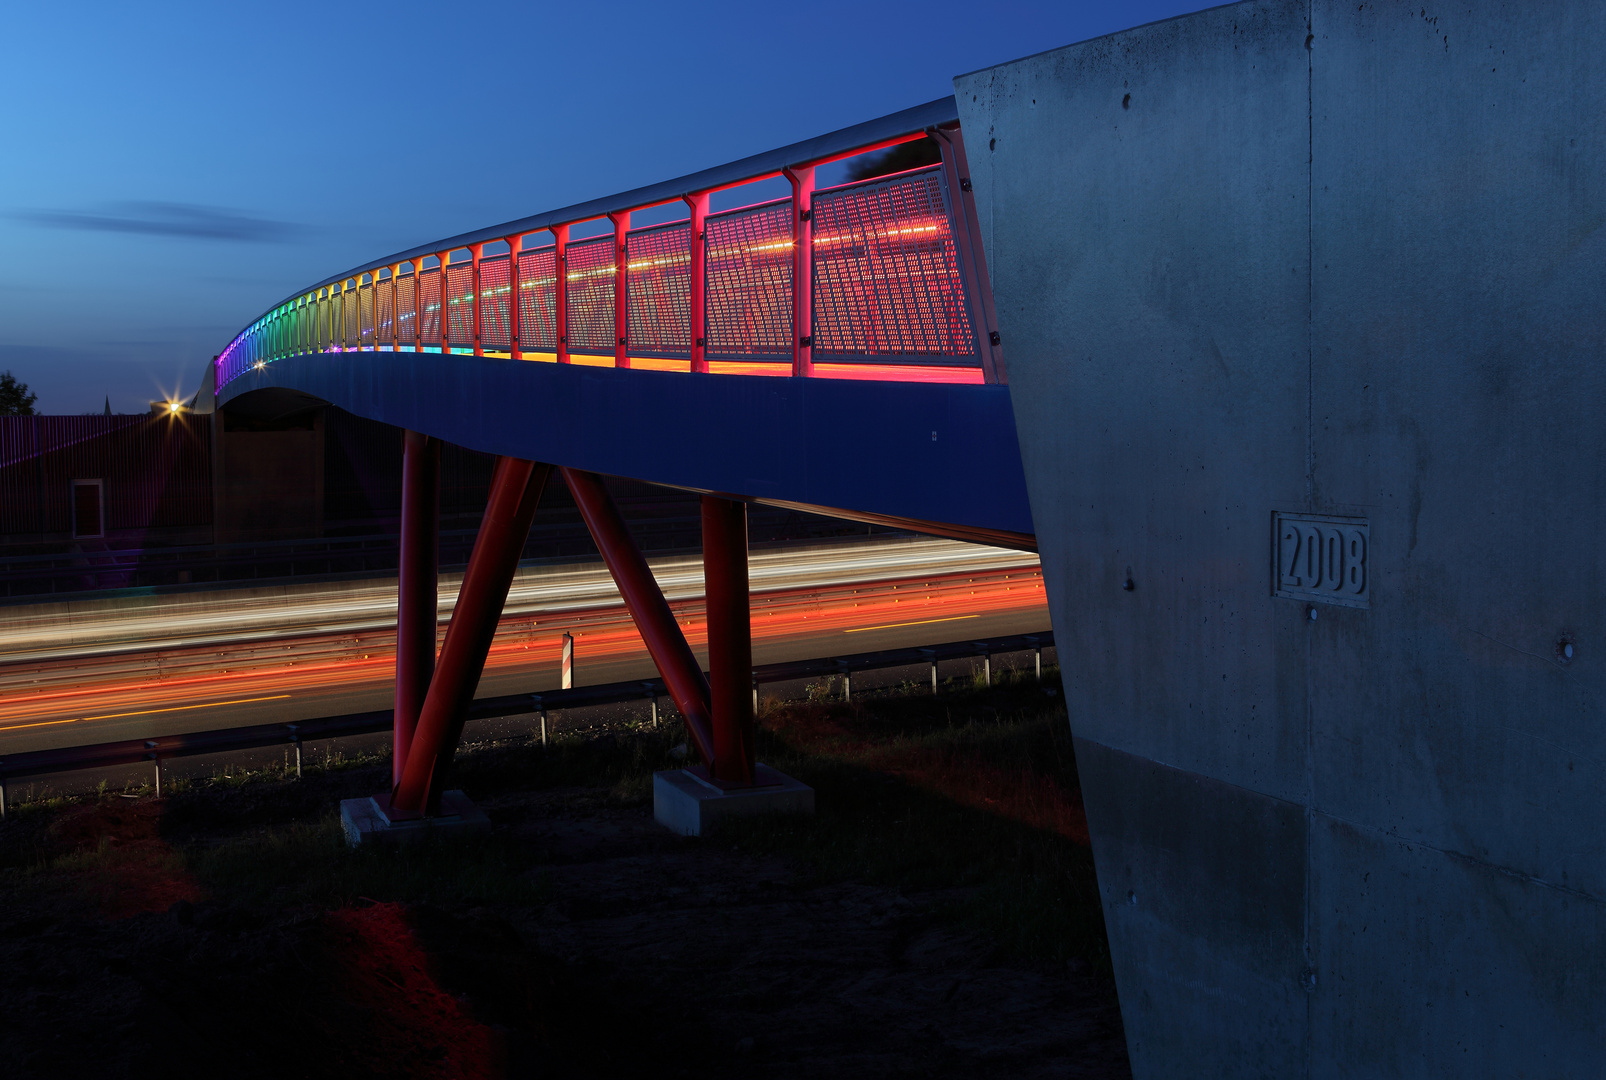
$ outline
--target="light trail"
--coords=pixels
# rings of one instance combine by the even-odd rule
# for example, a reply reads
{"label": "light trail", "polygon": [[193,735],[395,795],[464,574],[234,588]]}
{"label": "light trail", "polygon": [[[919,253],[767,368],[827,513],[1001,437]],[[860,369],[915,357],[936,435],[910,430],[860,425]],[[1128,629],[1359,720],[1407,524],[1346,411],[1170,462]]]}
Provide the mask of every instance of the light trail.
{"label": "light trail", "polygon": [[[201,593],[208,611],[161,611],[160,619],[183,621],[195,615],[201,641],[186,646],[166,640],[142,649],[127,637],[136,617],[115,607],[108,611],[106,640],[96,642],[87,621],[53,632],[72,641],[65,650],[40,636],[47,658],[0,664],[0,733],[93,723],[122,731],[132,722],[153,734],[165,715],[217,711],[205,721],[214,726],[290,720],[388,706],[395,666],[394,583],[350,582],[357,596],[277,588],[269,598],[247,596],[243,605]],[[845,547],[755,556],[752,632],[756,664],[862,650],[865,644],[845,645],[849,635],[877,634],[878,648],[930,643],[939,624],[987,621],[991,633],[1027,632],[1048,626],[1040,569],[1032,555],[942,541]],[[653,672],[643,644],[604,569],[572,566],[526,573],[499,627],[481,680],[511,690],[556,687],[563,632],[574,634],[581,683],[650,676]],[[707,645],[700,562],[681,558],[654,565],[678,622],[699,655]],[[304,619],[355,611],[361,616],[327,629],[306,626]],[[71,743],[115,736],[85,736],[75,725]]]}

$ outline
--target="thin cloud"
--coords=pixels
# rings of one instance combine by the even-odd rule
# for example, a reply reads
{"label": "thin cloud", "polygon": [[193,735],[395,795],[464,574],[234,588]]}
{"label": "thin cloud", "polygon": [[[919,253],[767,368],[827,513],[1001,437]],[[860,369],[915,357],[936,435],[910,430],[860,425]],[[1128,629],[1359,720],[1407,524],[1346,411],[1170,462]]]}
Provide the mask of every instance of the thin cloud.
{"label": "thin cloud", "polygon": [[300,226],[251,216],[232,211],[193,204],[160,202],[127,202],[112,205],[102,212],[39,210],[17,215],[22,219],[43,227],[68,230],[148,235],[190,239],[264,243],[285,241],[299,231]]}

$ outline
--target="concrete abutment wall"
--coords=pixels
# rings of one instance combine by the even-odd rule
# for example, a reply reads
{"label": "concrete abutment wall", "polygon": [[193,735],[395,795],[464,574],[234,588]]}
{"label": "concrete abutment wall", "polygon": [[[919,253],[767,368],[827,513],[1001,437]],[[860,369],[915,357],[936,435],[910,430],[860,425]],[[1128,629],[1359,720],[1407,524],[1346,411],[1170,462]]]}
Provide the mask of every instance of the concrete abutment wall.
{"label": "concrete abutment wall", "polygon": [[[1472,0],[1435,10],[1419,3],[1251,0],[1062,49],[955,80],[1010,368],[1014,408],[1057,636],[1134,1069],[1138,1076],[1591,1076],[1606,1059],[1606,442],[1606,7],[1580,0],[1539,4]],[[1366,521],[1369,608],[1275,596],[1274,513]]]}

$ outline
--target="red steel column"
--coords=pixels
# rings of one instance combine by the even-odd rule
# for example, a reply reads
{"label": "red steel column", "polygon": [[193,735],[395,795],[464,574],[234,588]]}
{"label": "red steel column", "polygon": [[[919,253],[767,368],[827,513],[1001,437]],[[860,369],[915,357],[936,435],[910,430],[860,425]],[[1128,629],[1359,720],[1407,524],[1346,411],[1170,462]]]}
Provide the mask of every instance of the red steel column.
{"label": "red steel column", "polygon": [[567,340],[568,319],[567,286],[567,249],[569,233],[569,226],[565,224],[552,227],[555,244],[555,331],[556,335],[555,356],[557,363],[571,363]]}
{"label": "red steel column", "polygon": [[439,481],[440,441],[408,430],[404,436],[397,632],[397,656],[393,734],[393,786],[399,784],[435,667],[438,606]]}
{"label": "red steel column", "polygon": [[715,748],[708,728],[709,686],[670,608],[603,483],[597,474],[566,468],[560,470],[673,700],[684,716],[689,737],[706,762],[715,763]]}
{"label": "red steel column", "polygon": [[453,756],[545,483],[552,467],[512,458],[498,458],[486,510],[401,777],[393,790],[391,808],[404,813],[422,813],[438,805],[444,773]]}
{"label": "red steel column", "polygon": [[691,253],[690,276],[690,330],[692,342],[691,372],[704,372],[708,370],[706,355],[706,263],[705,220],[709,205],[709,192],[686,195],[684,199],[690,210],[690,233]]}
{"label": "red steel column", "polygon": [[628,263],[627,253],[630,212],[626,211],[621,214],[610,214],[609,218],[614,228],[615,256],[615,334],[616,340],[615,367],[627,368],[631,365],[628,350],[628,289],[627,285]]}
{"label": "red steel column", "polygon": [[754,714],[748,565],[747,504],[704,494],[701,508],[714,757],[709,770],[714,779],[730,784],[752,785],[755,775]]}
{"label": "red steel column", "polygon": [[813,374],[812,339],[812,198],[815,186],[815,170],[813,166],[786,168],[785,174],[792,186],[793,224],[793,267],[792,280],[793,302],[793,376],[808,376]]}

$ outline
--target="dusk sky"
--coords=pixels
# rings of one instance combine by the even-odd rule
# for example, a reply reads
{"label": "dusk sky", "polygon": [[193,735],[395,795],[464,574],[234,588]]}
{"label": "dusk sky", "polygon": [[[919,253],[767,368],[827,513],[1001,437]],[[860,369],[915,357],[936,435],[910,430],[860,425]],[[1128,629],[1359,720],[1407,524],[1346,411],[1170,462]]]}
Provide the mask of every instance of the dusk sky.
{"label": "dusk sky", "polygon": [[822,133],[949,94],[956,74],[1211,5],[1190,0],[1086,0],[1058,3],[864,2],[807,4],[538,4],[10,5],[0,129],[0,364],[36,390],[41,413],[117,412],[144,412],[150,400],[193,393],[208,359],[264,308],[320,278],[411,245],[664,179]]}

